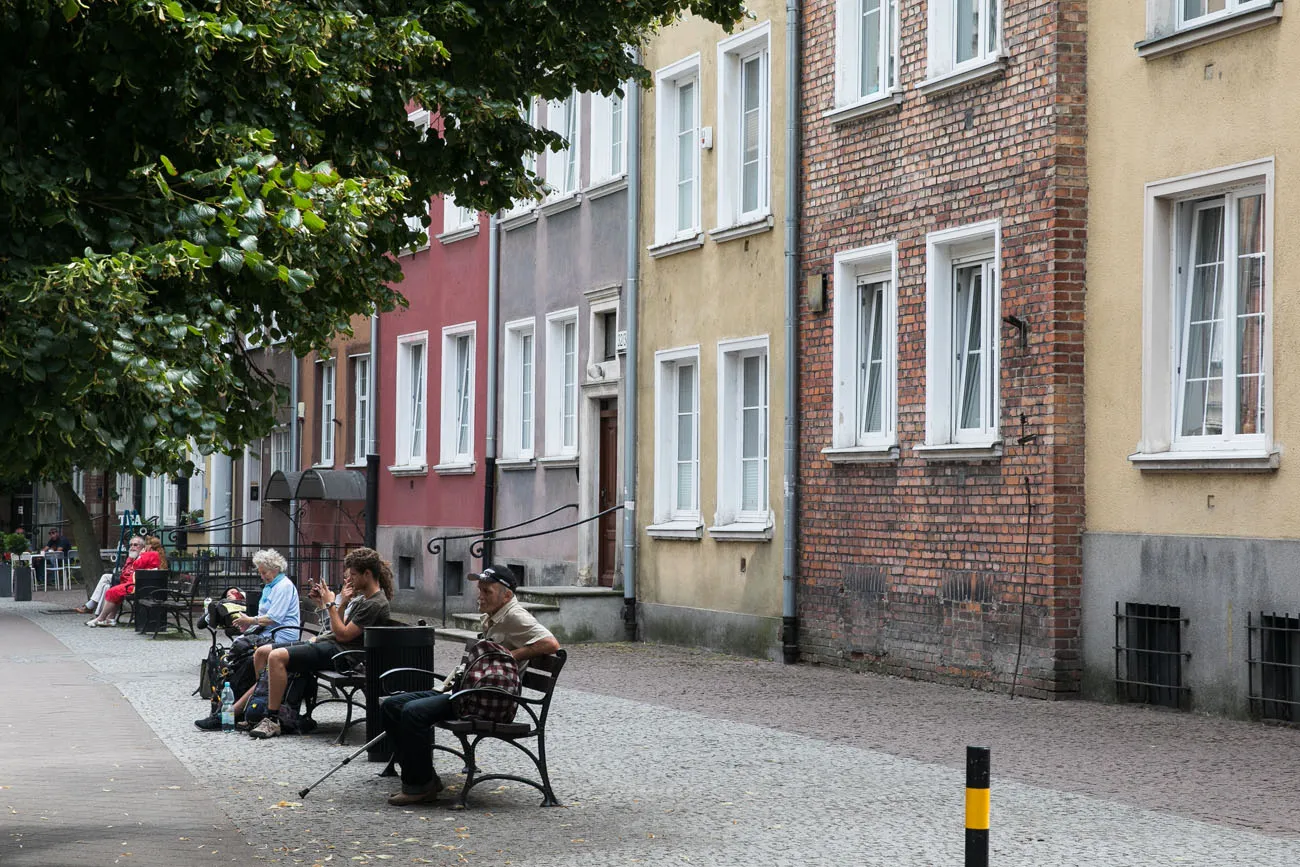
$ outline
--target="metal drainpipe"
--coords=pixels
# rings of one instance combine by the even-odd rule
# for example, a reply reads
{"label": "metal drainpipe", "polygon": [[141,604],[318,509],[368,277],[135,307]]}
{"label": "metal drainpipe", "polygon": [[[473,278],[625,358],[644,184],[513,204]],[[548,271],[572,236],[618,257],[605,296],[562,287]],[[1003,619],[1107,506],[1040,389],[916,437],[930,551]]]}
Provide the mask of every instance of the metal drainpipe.
{"label": "metal drainpipe", "polygon": [[[639,235],[640,161],[640,87],[632,82],[626,91],[629,129],[627,139],[629,146],[627,182],[627,254],[625,303],[627,327],[627,345],[624,368],[624,434],[623,438],[625,489],[623,516],[623,578],[625,631],[629,640],[635,641],[637,636],[636,572],[637,566],[637,459],[636,455],[637,413]],[[634,61],[640,63],[641,53],[638,47],[634,53]]]}
{"label": "metal drainpipe", "polygon": [[370,344],[369,349],[370,361],[368,375],[367,392],[369,396],[369,415],[365,453],[367,465],[367,498],[366,545],[377,550],[378,510],[378,478],[380,466],[377,445],[378,396],[376,389],[378,381],[377,370],[379,359],[379,317],[377,312],[370,316]]}
{"label": "metal drainpipe", "polygon": [[785,377],[786,381],[784,434],[783,525],[783,590],[782,651],[784,664],[797,664],[799,653],[796,593],[797,473],[798,466],[797,383],[798,366],[797,335],[799,259],[798,252],[799,165],[799,78],[800,56],[799,23],[800,9],[799,0],[787,0],[786,43],[785,242]]}
{"label": "metal drainpipe", "polygon": [[[291,415],[290,428],[291,444],[290,469],[296,471],[300,469],[299,421],[298,414],[299,392],[299,369],[298,358],[291,353],[290,389]],[[292,498],[289,502],[289,560],[293,560],[297,551],[297,500]]]}
{"label": "metal drainpipe", "polygon": [[[487,328],[487,391],[485,452],[485,489],[483,527],[485,535],[495,527],[496,468],[497,448],[498,334],[500,275],[500,245],[498,217],[492,213],[489,217],[489,270]],[[486,566],[492,562],[494,553],[492,541],[486,541],[483,548],[483,562]]]}

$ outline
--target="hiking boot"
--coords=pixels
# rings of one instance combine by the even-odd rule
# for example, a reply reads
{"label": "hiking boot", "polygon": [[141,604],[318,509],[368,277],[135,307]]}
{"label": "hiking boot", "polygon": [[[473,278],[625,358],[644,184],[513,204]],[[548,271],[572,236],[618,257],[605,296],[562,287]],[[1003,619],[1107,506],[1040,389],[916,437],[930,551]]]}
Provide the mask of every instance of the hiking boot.
{"label": "hiking boot", "polygon": [[249,733],[251,737],[259,739],[267,739],[281,735],[281,727],[278,718],[274,716],[269,715],[261,720],[256,727],[252,729]]}
{"label": "hiking boot", "polygon": [[201,719],[195,720],[194,723],[200,730],[209,731],[218,731],[222,729],[222,722],[220,712]]}

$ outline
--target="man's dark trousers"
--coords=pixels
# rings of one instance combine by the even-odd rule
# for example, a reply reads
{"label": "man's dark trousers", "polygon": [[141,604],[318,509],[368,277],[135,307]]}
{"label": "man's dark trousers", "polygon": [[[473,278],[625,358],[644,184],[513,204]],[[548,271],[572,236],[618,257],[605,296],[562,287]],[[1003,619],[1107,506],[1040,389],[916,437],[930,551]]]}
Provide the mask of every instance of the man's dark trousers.
{"label": "man's dark trousers", "polygon": [[436,776],[433,770],[431,728],[434,722],[454,718],[456,714],[448,694],[428,691],[396,695],[388,698],[382,704],[385,730],[393,742],[395,757],[401,771],[402,791],[409,794],[423,793],[433,787]]}

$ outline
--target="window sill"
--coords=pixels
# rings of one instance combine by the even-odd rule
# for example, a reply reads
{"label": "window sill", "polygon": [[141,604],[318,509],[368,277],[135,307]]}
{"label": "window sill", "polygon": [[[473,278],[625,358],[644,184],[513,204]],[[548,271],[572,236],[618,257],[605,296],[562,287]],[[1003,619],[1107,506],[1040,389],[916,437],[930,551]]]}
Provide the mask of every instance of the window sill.
{"label": "window sill", "polygon": [[773,522],[738,522],[722,525],[708,527],[708,533],[713,540],[719,542],[753,542],[770,541],[773,536]]}
{"label": "window sill", "polygon": [[416,253],[428,250],[431,246],[427,243],[425,244],[404,248],[398,253],[398,257],[409,256],[413,255]]}
{"label": "window sill", "polygon": [[1169,35],[1146,40],[1135,44],[1139,57],[1149,60],[1177,53],[1198,46],[1243,33],[1279,22],[1283,14],[1283,3],[1278,0],[1272,6],[1261,9],[1257,8],[1238,12],[1231,15],[1190,27]]}
{"label": "window sill", "polygon": [[572,192],[560,197],[549,200],[538,207],[537,211],[549,218],[560,213],[570,210],[580,205],[582,200],[582,193]]}
{"label": "window sill", "polygon": [[336,463],[332,460],[327,462],[323,461],[312,464],[312,469],[325,470],[332,470]]}
{"label": "window sill", "polygon": [[996,440],[986,443],[925,444],[913,446],[912,451],[924,459],[932,461],[971,461],[999,459],[1003,453],[1001,440]]}
{"label": "window sill", "polygon": [[368,466],[367,462],[363,460],[364,461],[357,461],[349,462],[344,465],[345,469],[364,469]]}
{"label": "window sill", "polygon": [[456,463],[452,462],[435,465],[432,469],[436,473],[443,476],[460,475],[469,475],[475,472],[476,465],[473,461],[465,463]]}
{"label": "window sill", "polygon": [[647,248],[650,257],[656,259],[700,248],[704,242],[704,235],[701,231],[687,237],[653,245]]}
{"label": "window sill", "polygon": [[1007,67],[1007,59],[1003,54],[976,65],[946,73],[940,76],[931,78],[916,85],[916,89],[928,97],[939,95],[965,86],[1001,76]]}
{"label": "window sill", "polygon": [[479,225],[477,222],[471,226],[464,227],[436,235],[437,240],[442,244],[445,245],[477,236],[479,233]]}
{"label": "window sill", "polygon": [[531,470],[536,468],[537,462],[531,458],[510,458],[497,460],[495,466],[500,470],[509,472],[514,471],[518,471]]}
{"label": "window sill", "polygon": [[893,445],[840,447],[836,448],[832,447],[822,448],[821,453],[829,463],[837,464],[887,463],[897,461],[900,454],[899,446]]}
{"label": "window sill", "polygon": [[1138,469],[1144,472],[1189,472],[1210,473],[1221,472],[1244,473],[1270,473],[1279,469],[1280,455],[1279,451],[1244,450],[1231,452],[1187,451],[1176,451],[1153,453],[1136,453],[1128,456],[1129,461]]}
{"label": "window sill", "polygon": [[774,227],[774,217],[770,213],[755,220],[726,227],[715,228],[709,231],[709,237],[716,243],[723,243],[769,231]]}
{"label": "window sill", "polygon": [[538,459],[537,463],[545,469],[558,469],[577,468],[579,465],[579,457],[575,454],[571,455],[549,456]]}
{"label": "window sill", "polygon": [[538,220],[538,212],[536,208],[530,207],[529,210],[519,212],[506,216],[501,219],[499,224],[504,231],[509,231],[534,223]]}
{"label": "window sill", "polygon": [[587,188],[583,193],[588,200],[595,200],[625,190],[627,186],[627,177],[625,173],[596,183]]}
{"label": "window sill", "polygon": [[839,125],[860,119],[897,110],[903,102],[903,93],[899,90],[849,104],[823,112],[821,117],[830,121],[832,125]]}
{"label": "window sill", "polygon": [[428,476],[428,466],[424,464],[417,465],[408,465],[392,466],[388,467],[389,473],[395,477],[403,477]]}
{"label": "window sill", "polygon": [[667,540],[699,541],[702,537],[703,523],[698,519],[684,519],[682,520],[674,520],[646,526],[646,534],[653,538]]}

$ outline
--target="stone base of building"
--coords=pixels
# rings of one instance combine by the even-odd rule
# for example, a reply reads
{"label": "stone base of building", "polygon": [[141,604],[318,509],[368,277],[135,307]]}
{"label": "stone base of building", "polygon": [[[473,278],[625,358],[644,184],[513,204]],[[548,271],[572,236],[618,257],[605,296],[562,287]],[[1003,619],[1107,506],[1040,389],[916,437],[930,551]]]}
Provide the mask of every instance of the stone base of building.
{"label": "stone base of building", "polygon": [[645,641],[699,648],[773,660],[781,659],[781,618],[663,604],[640,602],[641,636]]}
{"label": "stone base of building", "polygon": [[[1300,658],[1300,632],[1291,631],[1300,615],[1300,541],[1247,538],[1100,533],[1084,533],[1082,611],[1084,691],[1088,697],[1107,702],[1180,698],[1183,709],[1224,716],[1245,717],[1252,713],[1251,692],[1260,697],[1264,676],[1270,677],[1269,690],[1281,689],[1292,702],[1300,698],[1274,676],[1291,670],[1281,658],[1289,653]],[[1151,670],[1158,678],[1177,677],[1177,688],[1145,689],[1116,681],[1142,679],[1142,645],[1173,643],[1177,645],[1167,668]],[[1265,652],[1261,647],[1260,621],[1279,628],[1268,633],[1273,645]],[[1280,664],[1261,672],[1261,653]]]}

